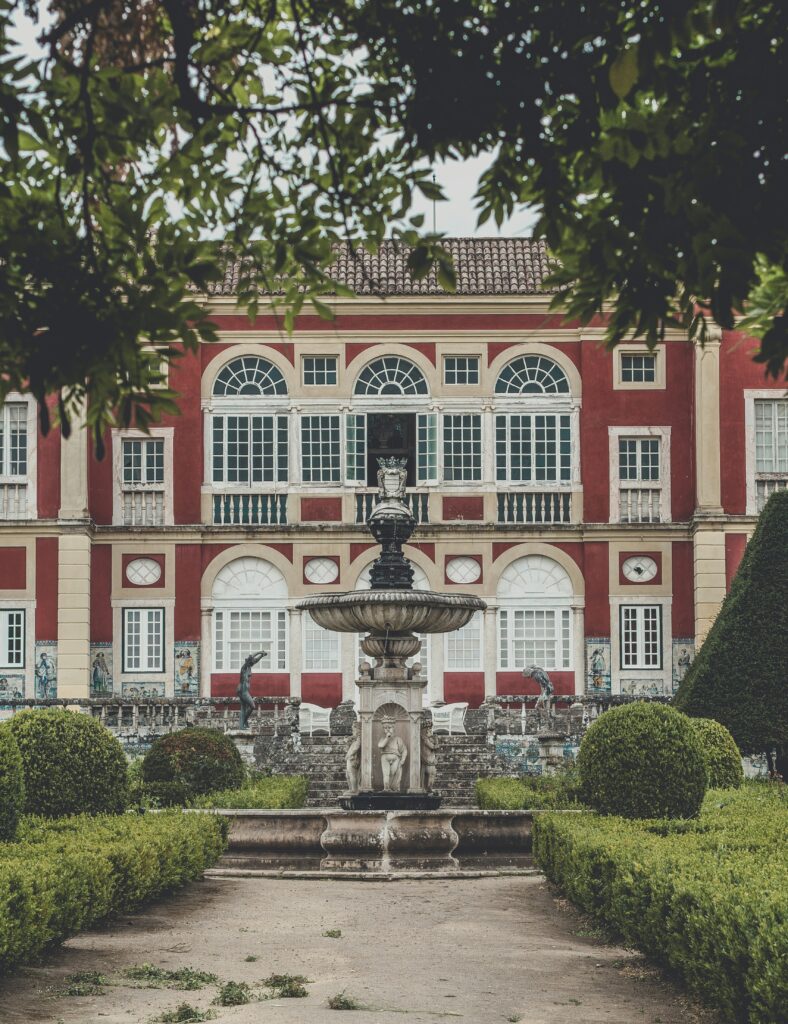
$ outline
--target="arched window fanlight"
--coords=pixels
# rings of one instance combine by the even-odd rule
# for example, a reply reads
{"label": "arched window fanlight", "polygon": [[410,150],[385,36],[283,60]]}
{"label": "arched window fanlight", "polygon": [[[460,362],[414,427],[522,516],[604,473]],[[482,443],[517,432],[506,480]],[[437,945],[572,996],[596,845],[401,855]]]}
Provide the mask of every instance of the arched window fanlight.
{"label": "arched window fanlight", "polygon": [[387,356],[373,361],[364,368],[357,379],[354,390],[355,395],[428,395],[427,383],[421,371],[411,362],[398,356]]}
{"label": "arched window fanlight", "polygon": [[496,382],[495,394],[568,394],[570,390],[566,375],[557,363],[544,356],[532,355],[517,358],[504,366]]}
{"label": "arched window fanlight", "polygon": [[279,369],[266,359],[254,356],[244,356],[233,360],[223,367],[215,379],[213,387],[213,396],[218,397],[276,395],[287,395],[287,387],[283,376]]}

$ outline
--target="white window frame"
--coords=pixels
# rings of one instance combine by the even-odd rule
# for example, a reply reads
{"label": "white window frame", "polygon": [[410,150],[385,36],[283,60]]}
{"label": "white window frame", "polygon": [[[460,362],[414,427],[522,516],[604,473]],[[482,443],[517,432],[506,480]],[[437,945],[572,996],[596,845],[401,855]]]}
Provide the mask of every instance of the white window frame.
{"label": "white window frame", "polygon": [[[514,626],[516,613],[543,613],[555,616],[554,622],[557,626],[553,649],[555,654],[560,648],[561,664],[540,664],[541,668],[548,672],[573,672],[575,667],[575,617],[572,599],[562,601],[548,602],[521,601],[508,600],[500,604],[497,610],[496,651],[497,671],[509,672],[521,670],[528,666],[518,664],[514,656],[515,647]],[[564,626],[567,622],[567,634],[564,636]],[[506,658],[502,657],[506,646]],[[533,664],[528,657],[524,661]]]}
{"label": "white window frame", "polygon": [[[226,411],[222,409],[213,411],[207,419],[206,447],[208,460],[207,474],[211,491],[216,493],[245,491],[262,492],[275,492],[286,491],[289,485],[291,448],[290,442],[291,424],[287,411]],[[273,480],[252,480],[252,422],[254,418],[273,420]],[[227,480],[229,458],[227,417],[233,417],[248,420],[247,449],[248,472],[249,480]],[[214,433],[217,419],[222,421],[222,471],[225,479],[214,480]],[[284,421],[284,438],[282,438],[282,421]]]}
{"label": "white window frame", "polygon": [[659,523],[671,523],[671,474],[670,451],[671,428],[667,426],[617,426],[608,428],[609,440],[609,470],[610,492],[609,523],[620,523],[621,482],[619,478],[619,441],[626,438],[641,439],[657,439],[659,443],[660,476],[658,481],[644,481],[639,489],[660,491],[659,504]]}
{"label": "white window frame", "polygon": [[[335,354],[306,354],[301,356],[301,376],[302,386],[308,388],[326,388],[337,387],[339,384],[339,357]],[[334,372],[336,379],[333,383],[328,382],[316,383],[315,382],[309,383],[306,379],[306,365],[308,360],[323,360],[327,363],[332,360],[334,364]],[[325,371],[327,376],[329,369],[326,365]]]}
{"label": "white window frame", "polygon": [[784,390],[776,388],[768,389],[744,390],[745,414],[745,448],[746,470],[746,515],[759,516],[757,480],[773,479],[777,481],[788,478],[788,474],[757,474],[756,469],[756,438],[755,405],[756,401],[787,401]]}
{"label": "white window frame", "polygon": [[[167,636],[166,627],[166,609],[161,605],[133,606],[123,606],[121,610],[122,624],[121,651],[122,674],[126,676],[161,676],[165,673]],[[129,650],[128,645],[129,631],[129,617],[136,614],[140,617],[139,644],[139,661],[146,667],[130,667],[129,662]],[[159,643],[158,656],[153,664],[151,664],[151,651],[149,647],[149,638],[151,617],[157,618],[159,627]]]}
{"label": "white window frame", "polygon": [[[490,443],[492,448],[494,481],[498,487],[508,490],[571,490],[579,484],[580,471],[579,460],[579,409],[573,409],[566,400],[567,396],[527,396],[517,396],[513,405],[511,396],[497,396],[492,414],[493,434]],[[514,480],[511,473],[511,420],[513,416],[531,417],[531,435],[533,440],[537,427],[535,418],[539,416],[549,416],[559,420],[561,416],[569,419],[569,477],[561,480],[560,437],[556,440],[560,449],[556,453],[556,479]],[[498,417],[505,417],[506,441],[506,476],[500,479],[498,475]],[[532,470],[536,472],[535,455],[532,455]],[[562,425],[558,421],[555,427],[559,433]]]}
{"label": "white window frame", "polygon": [[[173,496],[173,440],[174,428],[170,427],[151,428],[149,433],[137,430],[113,430],[112,435],[113,479],[113,525],[124,526],[123,503],[124,493],[138,492],[145,493],[163,493],[162,525],[174,525]],[[149,441],[152,440],[163,440],[163,483],[144,483],[129,485],[125,484],[123,450],[125,441]]]}
{"label": "white window frame", "polygon": [[[443,370],[442,377],[442,381],[443,385],[449,388],[462,387],[478,387],[481,383],[481,356],[472,354],[447,354],[443,356],[442,366]],[[476,381],[459,381],[449,382],[447,379],[447,364],[449,360],[463,360],[468,364],[474,360],[476,364]],[[464,371],[466,375],[470,372],[471,367],[467,364]],[[455,366],[455,373],[458,371]]]}
{"label": "white window frame", "polygon": [[7,514],[5,495],[0,493],[0,521],[15,520],[32,520],[38,518],[37,497],[37,468],[38,426],[36,405],[32,397],[16,392],[10,392],[0,404],[0,416],[3,420],[4,442],[4,450],[9,451],[8,440],[9,435],[8,426],[9,418],[6,410],[9,405],[19,405],[26,406],[26,426],[27,430],[26,445],[26,473],[22,475],[5,473],[6,466],[0,464],[0,492],[25,486],[25,504],[20,508],[17,503],[12,515]]}
{"label": "white window frame", "polygon": [[[618,345],[613,354],[613,390],[666,390],[666,375],[665,371],[666,351],[664,346],[660,346],[650,351],[643,345]],[[655,381],[636,382],[624,381],[623,376],[623,356],[653,356],[655,360]]]}
{"label": "white window frame", "polygon": [[[482,484],[484,472],[484,417],[480,411],[453,409],[444,410],[440,417],[438,433],[439,459],[440,465],[439,470],[441,479],[449,486],[456,485],[464,486]],[[476,466],[470,466],[477,471],[475,476],[447,479],[447,455],[446,436],[447,418],[459,418],[468,417],[477,422],[469,428],[478,427],[479,441],[479,448]],[[467,441],[463,441],[460,456],[464,465],[466,459],[473,460],[473,455],[468,446]]]}
{"label": "white window frame", "polygon": [[[258,614],[266,614],[270,616],[270,640],[269,657],[259,662],[256,671],[266,673],[276,673],[289,671],[289,614],[285,603],[262,605],[253,608],[234,602],[214,606],[212,616],[212,649],[211,653],[212,671],[216,673],[230,673],[239,671],[241,665],[233,666],[232,659],[224,654],[225,643],[222,639],[222,658],[220,662],[218,635],[220,631],[220,616],[221,618],[221,632],[225,627],[225,616],[247,613]],[[247,656],[256,651],[248,650]]]}
{"label": "white window frame", "polygon": [[[311,673],[339,673],[342,667],[340,633],[327,630],[315,623],[308,614],[301,615],[302,623],[302,649],[303,653],[302,666],[302,672]],[[328,653],[322,650],[310,652],[311,638],[318,635],[323,642],[329,638],[334,649]],[[316,657],[319,663],[313,664]]]}
{"label": "white window frame", "polygon": [[[661,603],[638,602],[634,603],[622,602],[618,608],[618,620],[619,642],[618,647],[619,671],[623,674],[639,671],[662,672],[664,665],[663,617],[663,607]],[[646,611],[656,611],[656,624],[657,628],[656,651],[658,660],[656,664],[647,664],[645,648],[646,640]],[[625,645],[624,641],[625,619],[634,612],[636,660],[625,664]]]}
{"label": "white window frame", "polygon": [[[483,612],[476,612],[465,626],[458,630],[444,635],[444,672],[481,672],[484,668],[484,640],[485,628]],[[471,625],[478,633],[478,641],[475,660],[473,665],[455,666],[452,662],[452,649],[455,643],[462,638],[463,634]],[[464,648],[468,645],[464,644]]]}
{"label": "white window frame", "polygon": [[[631,592],[610,597],[611,647],[611,681],[612,693],[617,694],[626,692],[628,683],[635,681],[655,686],[657,693],[668,694],[672,692],[672,601],[671,596],[648,593],[650,585],[646,584],[639,593],[637,586],[632,586]],[[621,627],[622,615],[620,610],[622,606],[630,607],[640,605],[660,608],[661,654],[661,668],[648,667],[644,668],[627,667],[622,669]]]}
{"label": "white window frame", "polygon": [[[0,673],[24,672],[27,666],[28,659],[27,642],[27,616],[26,609],[21,606],[0,607]],[[9,633],[11,626],[11,616],[19,616],[18,625],[20,632],[19,655],[21,660],[15,662],[9,661]]]}

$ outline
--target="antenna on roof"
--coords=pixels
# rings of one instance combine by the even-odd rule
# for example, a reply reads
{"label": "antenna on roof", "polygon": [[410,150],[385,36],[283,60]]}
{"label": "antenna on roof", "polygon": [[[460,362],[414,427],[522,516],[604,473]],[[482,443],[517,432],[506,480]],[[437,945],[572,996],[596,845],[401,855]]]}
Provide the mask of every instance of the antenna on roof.
{"label": "antenna on roof", "polygon": [[[432,205],[433,219],[433,234],[436,234],[436,201],[433,197]],[[432,174],[432,181],[434,185],[436,182],[436,176],[434,172]]]}

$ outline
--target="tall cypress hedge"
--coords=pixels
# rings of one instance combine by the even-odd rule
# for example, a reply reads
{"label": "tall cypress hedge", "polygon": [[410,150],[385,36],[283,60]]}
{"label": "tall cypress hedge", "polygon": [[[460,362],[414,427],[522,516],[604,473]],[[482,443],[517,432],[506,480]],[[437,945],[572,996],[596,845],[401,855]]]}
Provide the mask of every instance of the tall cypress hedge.
{"label": "tall cypress hedge", "polygon": [[718,616],[674,699],[674,706],[692,716],[710,718],[722,723],[730,731],[743,754],[760,753],[774,747],[788,749],[788,546],[788,491],[779,491],[771,496],[766,505]]}

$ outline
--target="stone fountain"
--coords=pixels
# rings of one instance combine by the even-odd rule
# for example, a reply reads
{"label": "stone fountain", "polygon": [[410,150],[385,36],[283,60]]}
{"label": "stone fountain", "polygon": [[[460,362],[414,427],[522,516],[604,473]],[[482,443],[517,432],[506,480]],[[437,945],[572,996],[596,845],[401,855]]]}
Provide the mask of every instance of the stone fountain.
{"label": "stone fountain", "polygon": [[308,612],[317,624],[331,631],[366,634],[360,646],[375,664],[361,663],[358,677],[360,726],[347,753],[349,790],[339,803],[347,811],[437,810],[441,797],[432,791],[435,741],[423,714],[423,695],[428,682],[418,662],[409,667],[405,663],[417,655],[422,645],[415,633],[444,633],[459,629],[487,605],[479,598],[465,594],[445,594],[413,590],[413,569],[401,550],[416,528],[415,518],[405,503],[406,459],[379,459],[379,500],[366,523],[382,550],[371,570],[371,590],[324,595],[304,600],[297,606]]}

